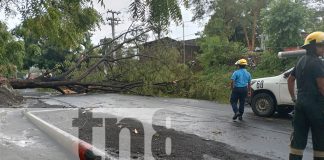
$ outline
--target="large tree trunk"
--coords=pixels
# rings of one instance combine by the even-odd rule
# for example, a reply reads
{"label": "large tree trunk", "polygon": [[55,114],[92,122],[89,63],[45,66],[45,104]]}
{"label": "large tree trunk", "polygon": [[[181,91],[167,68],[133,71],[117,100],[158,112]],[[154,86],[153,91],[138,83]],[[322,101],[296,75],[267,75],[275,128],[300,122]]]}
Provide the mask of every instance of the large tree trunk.
{"label": "large tree trunk", "polygon": [[[78,93],[86,93],[92,91],[102,91],[112,93],[118,93],[122,92],[129,91],[134,88],[144,86],[144,82],[121,83],[117,84],[116,83],[112,84],[98,83],[84,83],[76,81],[54,81],[48,80],[44,81],[36,80],[10,80],[9,82],[11,86],[15,89],[36,88],[49,88],[57,90],[63,94]],[[178,82],[184,80],[174,80],[176,81],[166,82],[162,82],[153,84],[151,85],[163,87],[167,86],[174,85]]]}
{"label": "large tree trunk", "polygon": [[253,23],[252,28],[251,47],[253,51],[255,47],[256,36],[257,28],[257,19],[260,12],[260,10],[258,7],[253,13]]}
{"label": "large tree trunk", "polygon": [[252,49],[251,42],[250,44],[250,39],[248,35],[248,32],[245,26],[243,26],[243,30],[246,41],[249,51],[253,50]]}
{"label": "large tree trunk", "polygon": [[134,87],[139,87],[137,86],[143,83],[136,83],[125,85],[111,85],[96,83],[83,83],[76,81],[71,81],[67,80],[63,81],[50,81],[30,80],[10,80],[9,82],[14,89],[36,88],[50,88],[55,89],[59,91],[64,94],[73,93],[84,93],[90,91],[96,91],[98,90],[110,92],[121,92],[130,89]]}

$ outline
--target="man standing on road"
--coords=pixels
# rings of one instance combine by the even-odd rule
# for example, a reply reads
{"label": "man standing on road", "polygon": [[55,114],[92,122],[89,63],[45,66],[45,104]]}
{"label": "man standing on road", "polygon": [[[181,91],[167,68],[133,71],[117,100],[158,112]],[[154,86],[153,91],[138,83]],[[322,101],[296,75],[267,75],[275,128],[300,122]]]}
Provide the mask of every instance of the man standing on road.
{"label": "man standing on road", "polygon": [[[244,110],[245,99],[248,93],[249,88],[250,90],[251,75],[245,68],[247,65],[247,61],[244,59],[240,59],[234,64],[236,65],[240,68],[232,74],[231,81],[231,87],[232,91],[230,101],[234,113],[233,120],[235,120],[238,118],[240,119],[238,120],[243,120],[242,117]],[[239,102],[239,109],[237,106],[238,100]]]}
{"label": "man standing on road", "polygon": [[[314,32],[306,37],[304,44],[302,48],[306,49],[306,55],[300,58],[288,79],[288,87],[292,100],[296,103],[295,108],[295,112],[293,120],[293,126],[294,130],[292,134],[289,159],[292,160],[301,160],[303,157],[303,152],[307,144],[309,130],[311,128],[314,154],[314,160],[324,160],[324,65],[319,56],[324,56],[324,32]],[[296,101],[294,87],[295,89],[295,79],[297,82],[297,88],[298,92]]]}

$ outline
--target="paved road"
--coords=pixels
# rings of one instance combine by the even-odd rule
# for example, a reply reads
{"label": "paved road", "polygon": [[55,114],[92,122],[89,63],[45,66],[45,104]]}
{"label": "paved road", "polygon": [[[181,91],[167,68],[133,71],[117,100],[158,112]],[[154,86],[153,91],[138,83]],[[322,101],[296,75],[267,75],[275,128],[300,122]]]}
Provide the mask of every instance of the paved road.
{"label": "paved road", "polygon": [[57,143],[50,139],[47,135],[42,132],[32,124],[24,117],[22,113],[22,109],[16,109],[0,108],[0,150],[1,160],[64,160],[68,160],[75,159],[71,154],[62,149]]}
{"label": "paved road", "polygon": [[[207,101],[185,99],[144,97],[138,96],[127,96],[115,94],[108,94],[104,95],[98,95],[64,96],[59,96],[45,101],[51,105],[59,103],[86,108],[96,108],[92,110],[95,113],[105,112],[108,108],[112,108],[108,114],[113,114],[119,117],[136,117],[140,119],[149,120],[151,115],[143,113],[147,108],[154,109],[166,109],[170,110],[169,114],[171,118],[172,128],[188,133],[197,135],[207,140],[212,140],[226,143],[243,152],[265,156],[272,159],[286,159],[289,151],[288,147],[290,136],[292,130],[291,125],[291,120],[289,117],[265,118],[255,116],[252,112],[250,108],[246,108],[246,112],[243,122],[233,122],[231,119],[232,115],[231,106]],[[306,159],[311,159],[311,140],[309,137],[309,143],[305,153]],[[153,123],[159,125],[164,123],[159,119],[159,115],[153,121]],[[136,108],[128,111],[123,110],[118,112],[115,108]]]}
{"label": "paved road", "polygon": [[[267,157],[271,159],[287,159],[289,139],[291,131],[291,121],[289,117],[277,118],[263,118],[254,116],[250,108],[246,108],[246,112],[243,122],[235,122],[231,121],[232,113],[230,105],[220,104],[208,101],[170,98],[160,98],[136,96],[129,96],[114,94],[98,94],[96,95],[80,95],[62,96],[42,97],[42,103],[36,104],[36,107],[45,107],[44,103],[50,105],[55,108],[59,106],[83,108],[90,108],[95,117],[107,112],[117,117],[134,117],[143,121],[157,125],[165,124],[164,118],[167,114],[172,122],[168,125],[173,129],[187,133],[196,135],[208,141],[213,141],[224,142],[240,152],[255,154]],[[49,160],[56,156],[60,159],[71,159],[70,155],[60,149],[60,147],[26,120],[21,114],[21,109],[8,110],[0,109],[0,155],[8,155],[8,159],[46,159],[44,158],[35,158],[34,152],[37,151],[36,157],[45,157]],[[74,109],[61,111],[44,113],[39,113],[38,116],[45,120],[74,135],[78,134],[77,128],[72,126],[72,119],[78,117],[78,114]],[[305,152],[306,160],[311,158],[311,143],[310,141]],[[99,127],[93,130],[98,134],[102,133],[103,129]],[[157,111],[163,111],[155,116],[152,121],[152,115]]]}

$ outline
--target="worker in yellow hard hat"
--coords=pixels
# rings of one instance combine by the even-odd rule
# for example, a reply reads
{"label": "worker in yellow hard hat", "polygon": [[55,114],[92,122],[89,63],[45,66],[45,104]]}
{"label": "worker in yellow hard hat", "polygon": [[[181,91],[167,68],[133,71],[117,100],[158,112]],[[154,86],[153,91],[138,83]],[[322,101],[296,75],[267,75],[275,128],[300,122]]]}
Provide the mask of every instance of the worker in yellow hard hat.
{"label": "worker in yellow hard hat", "polygon": [[[292,160],[302,160],[303,156],[303,152],[306,146],[308,137],[309,130],[311,129],[314,154],[314,160],[324,160],[324,65],[322,61],[319,57],[324,55],[324,32],[313,32],[306,37],[304,44],[302,48],[306,49],[306,55],[300,58],[288,79],[288,86],[289,92],[293,101],[296,102],[295,107],[295,113],[293,119],[293,126],[294,130],[292,134],[289,159]],[[297,87],[298,93],[296,99],[295,92],[295,79],[297,82]]]}
{"label": "worker in yellow hard hat", "polygon": [[[239,118],[239,120],[243,120],[242,116],[244,112],[245,97],[246,99],[248,92],[248,91],[250,87],[251,78],[251,74],[245,69],[248,64],[246,60],[244,59],[240,59],[234,64],[237,65],[239,69],[234,72],[231,77],[231,87],[232,91],[230,101],[234,113],[233,120],[237,120],[235,119]],[[239,102],[239,109],[237,106],[238,100]]]}

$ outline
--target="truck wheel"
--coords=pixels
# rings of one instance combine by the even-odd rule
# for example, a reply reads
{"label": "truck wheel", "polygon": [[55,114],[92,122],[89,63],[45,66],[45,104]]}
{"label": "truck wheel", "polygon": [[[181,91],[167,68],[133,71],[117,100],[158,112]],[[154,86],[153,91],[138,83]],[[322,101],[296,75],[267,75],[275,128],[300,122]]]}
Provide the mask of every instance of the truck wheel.
{"label": "truck wheel", "polygon": [[290,113],[294,110],[294,106],[278,106],[276,110],[277,110],[278,113],[282,115],[286,115]]}
{"label": "truck wheel", "polygon": [[252,101],[251,106],[254,113],[259,116],[266,117],[272,116],[274,114],[275,110],[274,100],[271,95],[270,95],[266,93],[262,93],[255,95],[252,99]]}

